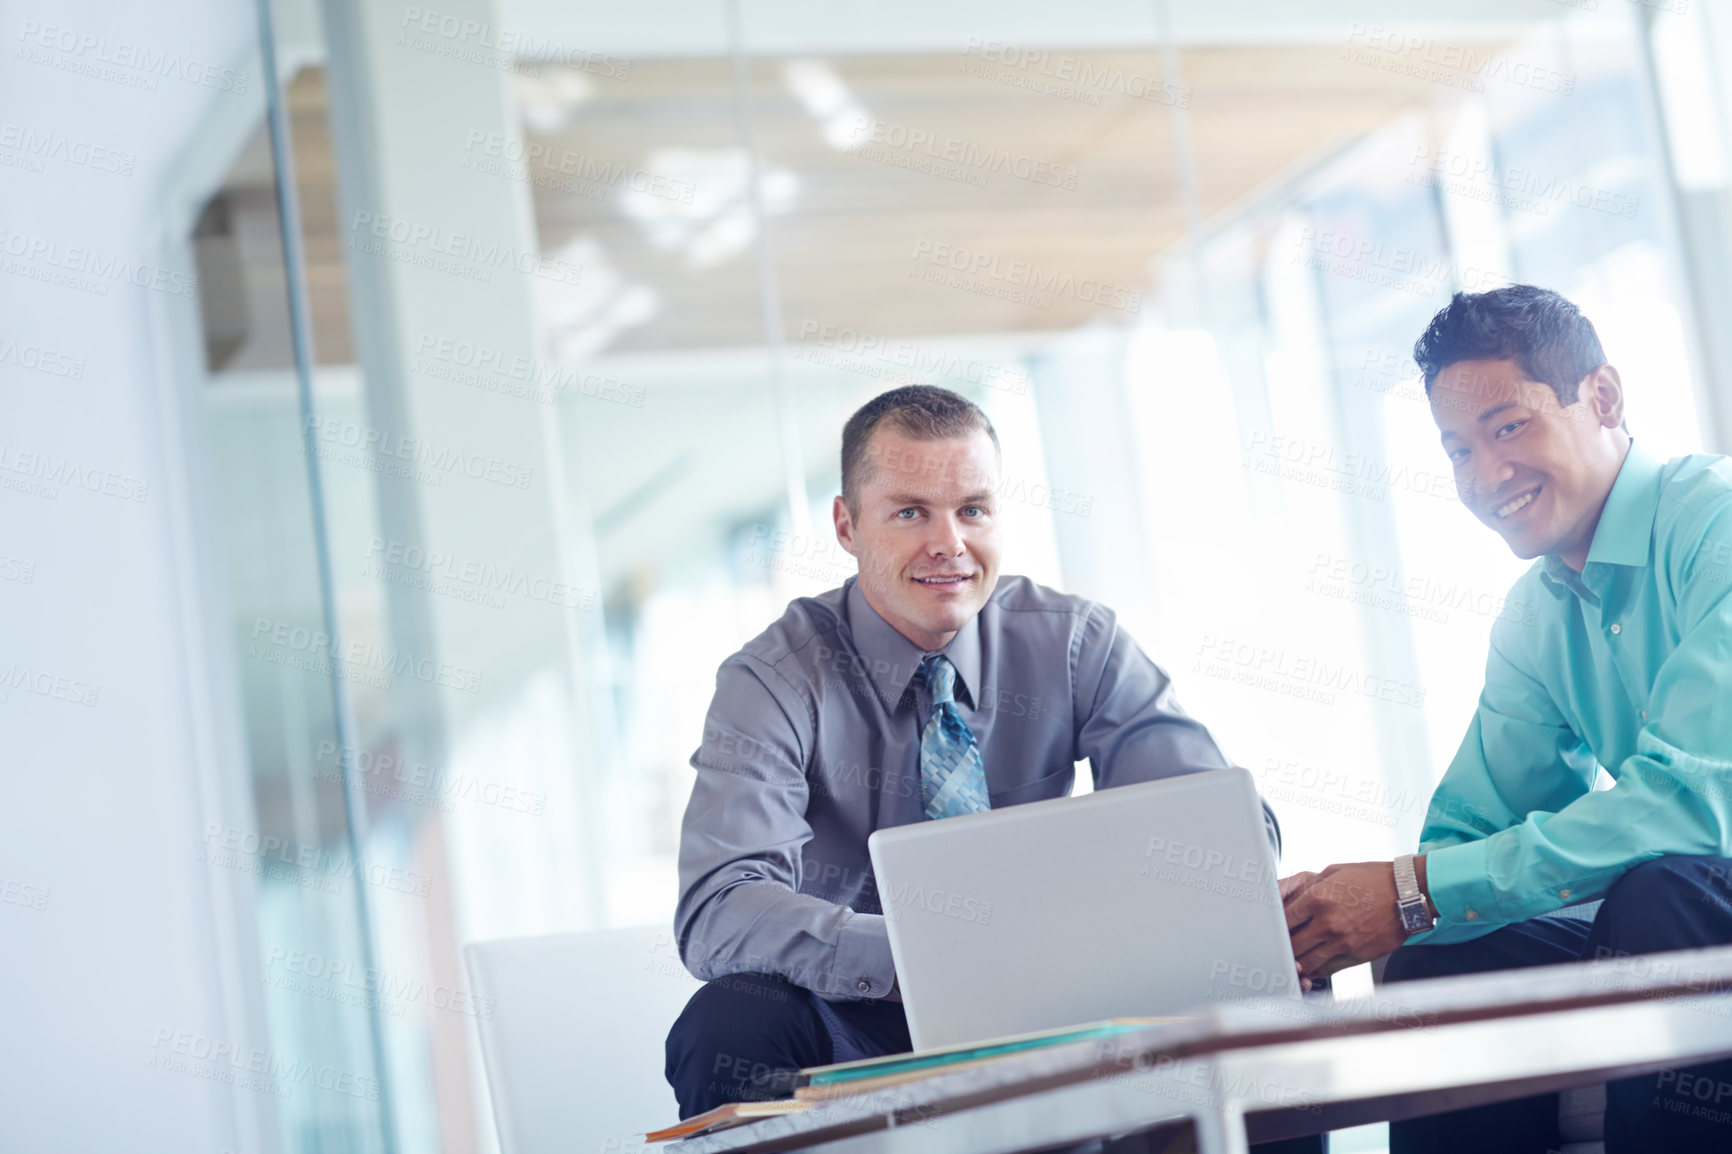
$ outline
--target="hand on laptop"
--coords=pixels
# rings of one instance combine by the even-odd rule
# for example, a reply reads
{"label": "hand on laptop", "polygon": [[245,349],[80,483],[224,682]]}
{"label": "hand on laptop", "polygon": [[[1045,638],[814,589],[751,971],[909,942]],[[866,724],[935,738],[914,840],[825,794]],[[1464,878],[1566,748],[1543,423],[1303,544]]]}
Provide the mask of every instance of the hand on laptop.
{"label": "hand on laptop", "polygon": [[1329,866],[1320,873],[1305,872],[1281,879],[1279,885],[1302,983],[1308,988],[1310,981],[1390,953],[1407,939],[1397,906],[1397,894],[1391,862],[1366,862]]}

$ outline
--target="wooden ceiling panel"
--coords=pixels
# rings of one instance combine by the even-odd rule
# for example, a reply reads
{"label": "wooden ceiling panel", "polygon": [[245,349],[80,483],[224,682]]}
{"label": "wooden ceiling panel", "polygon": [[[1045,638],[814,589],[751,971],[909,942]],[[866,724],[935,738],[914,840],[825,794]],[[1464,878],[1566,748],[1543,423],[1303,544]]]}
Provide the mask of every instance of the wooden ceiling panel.
{"label": "wooden ceiling panel", "polygon": [[[886,139],[917,130],[954,148],[1074,169],[1074,187],[1056,187],[995,168],[974,184],[896,166],[925,152],[882,143],[862,152],[837,149],[788,83],[786,59],[755,59],[750,84],[754,131],[769,184],[771,245],[786,330],[794,337],[809,319],[890,335],[1059,329],[1124,314],[1059,293],[1041,307],[912,278],[917,244],[946,246],[1131,289],[1147,288],[1151,258],[1183,239],[1185,217],[1170,107],[1103,88],[1098,104],[1060,98],[973,75],[960,54],[845,56],[822,61],[845,88],[848,112],[884,126]],[[565,86],[582,97],[561,108],[540,106],[561,88],[554,70],[515,83],[525,110],[524,139],[571,166],[564,188],[545,180],[530,190],[543,251],[574,242],[596,245],[623,285],[647,285],[658,303],[652,316],[615,337],[615,351],[757,345],[764,340],[757,264],[748,233],[717,261],[694,259],[694,242],[744,208],[737,177],[730,187],[725,165],[743,157],[729,64],[721,59],[640,61],[626,83],[582,77]],[[1190,133],[1204,216],[1225,213],[1276,178],[1403,114],[1454,94],[1438,85],[1346,61],[1338,45],[1196,47],[1180,52]],[[325,84],[317,68],[301,71],[289,91],[317,348],[324,363],[353,359]],[[682,238],[658,244],[649,224],[624,211],[621,182],[605,188],[582,178],[599,170],[692,178],[694,157],[704,182],[692,206],[650,202]],[[1099,76],[1159,77],[1159,58],[1151,52],[1075,50],[1071,54]],[[725,194],[708,215],[694,207],[718,188]],[[1024,80],[1030,75],[993,65],[991,76]],[[535,171],[557,182],[557,161]]]}

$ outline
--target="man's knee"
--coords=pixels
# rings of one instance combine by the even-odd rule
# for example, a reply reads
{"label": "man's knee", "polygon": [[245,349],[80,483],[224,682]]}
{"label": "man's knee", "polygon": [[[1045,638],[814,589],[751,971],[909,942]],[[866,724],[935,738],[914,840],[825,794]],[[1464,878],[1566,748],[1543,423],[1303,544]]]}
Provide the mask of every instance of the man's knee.
{"label": "man's knee", "polygon": [[1577,960],[1588,932],[1587,924],[1563,919],[1542,918],[1506,926],[1476,939],[1453,944],[1420,944],[1401,947],[1387,959],[1382,979],[1385,983],[1483,973]]}
{"label": "man's knee", "polygon": [[1717,895],[1723,900],[1732,894],[1732,859],[1712,856],[1665,855],[1631,867],[1616,881],[1608,892],[1601,913],[1609,908],[1620,911],[1656,903],[1669,904],[1680,898],[1696,902],[1711,900]]}
{"label": "man's knee", "polygon": [[767,1042],[781,1041],[789,1032],[809,1028],[813,1015],[807,992],[778,976],[760,973],[737,973],[709,981],[692,996],[670,1030],[668,1041],[670,1058],[676,1048],[691,1051],[720,1048],[760,1051]]}
{"label": "man's knee", "polygon": [[1400,947],[1385,962],[1382,977],[1383,982],[1392,983],[1452,975],[1460,971],[1449,966],[1448,947],[1416,945]]}
{"label": "man's knee", "polygon": [[777,1090],[791,1094],[792,1086],[778,1085],[779,1072],[824,1062],[828,1037],[811,1003],[808,992],[777,976],[758,973],[740,973],[709,981],[692,996],[670,1030],[666,1043],[667,1075],[676,1086],[700,1080],[722,1086],[751,1086],[774,1097]]}
{"label": "man's knee", "polygon": [[1632,867],[1610,888],[1595,920],[1596,947],[1628,953],[1647,953],[1705,945],[1727,940],[1732,933],[1732,859],[1714,856],[1666,855]]}
{"label": "man's knee", "polygon": [[1388,957],[1383,974],[1383,981],[1387,983],[1456,976],[1510,968],[1510,961],[1494,948],[1496,944],[1482,938],[1463,943],[1431,945],[1424,944],[1403,946]]}

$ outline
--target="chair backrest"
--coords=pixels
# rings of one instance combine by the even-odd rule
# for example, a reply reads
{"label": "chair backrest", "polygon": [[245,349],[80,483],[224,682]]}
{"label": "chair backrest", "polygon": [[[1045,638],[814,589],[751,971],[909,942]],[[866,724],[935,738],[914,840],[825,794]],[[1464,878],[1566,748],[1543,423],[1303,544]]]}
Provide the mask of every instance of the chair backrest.
{"label": "chair backrest", "polygon": [[477,1021],[502,1154],[621,1154],[643,1148],[634,1136],[677,1120],[676,1102],[663,1074],[665,1035],[690,997],[701,985],[681,964],[668,929],[654,927],[498,940],[467,945],[464,951],[480,1010]]}

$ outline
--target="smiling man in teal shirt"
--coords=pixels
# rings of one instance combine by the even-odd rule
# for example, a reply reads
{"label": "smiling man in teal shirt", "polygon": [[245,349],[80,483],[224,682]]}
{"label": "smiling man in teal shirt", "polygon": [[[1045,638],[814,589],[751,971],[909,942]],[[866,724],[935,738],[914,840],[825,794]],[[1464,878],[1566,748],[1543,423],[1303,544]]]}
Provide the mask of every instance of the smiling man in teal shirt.
{"label": "smiling man in teal shirt", "polygon": [[[1502,619],[1493,628],[1484,689],[1466,736],[1431,800],[1417,855],[1299,875],[1282,882],[1296,958],[1304,975],[1316,978],[1392,951],[1384,980],[1396,981],[1732,943],[1732,648],[1732,460],[1702,454],[1662,460],[1628,435],[1621,378],[1605,358],[1592,324],[1556,292],[1520,285],[1480,294],[1457,294],[1415,345],[1431,407],[1464,504],[1521,557],[1538,559],[1510,595],[1536,614]],[[1703,1107],[1700,1088],[1721,1089],[1720,1106],[1732,1103],[1732,1061],[1613,1083],[1608,1097],[1606,1151],[1732,1150],[1732,1111]],[[1391,1151],[1550,1150],[1559,1145],[1555,1094],[1393,1125]],[[1605,899],[1592,921],[1545,915],[1596,897]],[[1601,767],[1616,785],[1595,791]]]}

